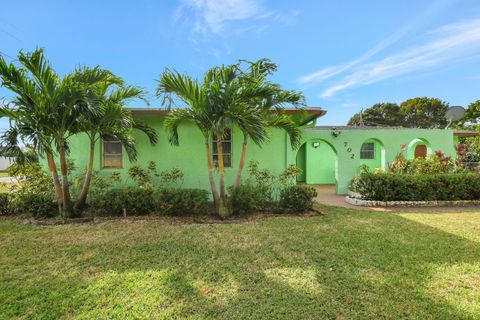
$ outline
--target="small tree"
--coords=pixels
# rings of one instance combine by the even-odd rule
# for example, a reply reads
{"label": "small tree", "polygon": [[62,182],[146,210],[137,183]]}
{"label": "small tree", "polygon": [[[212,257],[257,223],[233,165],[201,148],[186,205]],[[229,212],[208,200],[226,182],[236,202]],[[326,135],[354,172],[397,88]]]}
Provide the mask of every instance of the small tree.
{"label": "small tree", "polygon": [[76,210],[82,210],[86,203],[88,193],[92,174],[95,149],[96,143],[102,138],[113,138],[119,140],[126,151],[130,161],[136,161],[137,157],[137,151],[135,145],[135,141],[132,136],[132,130],[137,129],[146,134],[152,145],[156,144],[158,138],[155,130],[142,121],[134,119],[131,111],[123,107],[127,102],[134,99],[144,99],[144,92],[139,88],[132,86],[125,86],[123,80],[117,77],[113,77],[105,82],[100,82],[91,87],[95,97],[91,103],[95,111],[81,116],[75,129],[79,133],[84,133],[88,136],[89,142],[89,159],[86,166],[85,175],[81,191],[75,205]]}

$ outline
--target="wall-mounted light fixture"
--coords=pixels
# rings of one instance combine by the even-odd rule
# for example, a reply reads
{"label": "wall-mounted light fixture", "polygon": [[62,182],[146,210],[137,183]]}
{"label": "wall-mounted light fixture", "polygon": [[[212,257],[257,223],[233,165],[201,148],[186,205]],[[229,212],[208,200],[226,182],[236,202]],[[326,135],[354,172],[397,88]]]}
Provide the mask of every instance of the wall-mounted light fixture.
{"label": "wall-mounted light fixture", "polygon": [[315,149],[319,147],[320,146],[320,142],[313,142],[312,145],[314,149],[315,147]]}
{"label": "wall-mounted light fixture", "polygon": [[332,127],[331,130],[331,135],[335,138],[337,138],[341,133],[342,132],[335,127]]}

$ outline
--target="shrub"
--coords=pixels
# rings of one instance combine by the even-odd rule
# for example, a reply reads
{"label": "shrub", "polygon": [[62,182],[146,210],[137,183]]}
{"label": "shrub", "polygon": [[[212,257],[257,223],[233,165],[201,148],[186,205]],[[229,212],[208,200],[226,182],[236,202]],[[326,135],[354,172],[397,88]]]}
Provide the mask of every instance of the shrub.
{"label": "shrub", "polygon": [[158,190],[157,191],[155,197],[158,213],[166,215],[198,215],[205,214],[209,204],[208,191],[200,189],[169,189],[163,188]]}
{"label": "shrub", "polygon": [[279,193],[279,188],[286,188],[295,184],[297,176],[301,174],[302,170],[295,165],[291,164],[284,169],[280,175],[276,176],[267,169],[259,169],[258,161],[250,161],[248,166],[249,178],[236,188],[229,187],[230,199],[233,214],[245,214],[257,211],[267,211],[274,208],[275,201]]}
{"label": "shrub", "polygon": [[123,190],[123,194],[124,200],[123,204],[127,215],[140,215],[152,213],[155,209],[154,192],[153,188],[149,187],[128,187]]}
{"label": "shrub", "polygon": [[0,195],[0,215],[6,215],[10,213],[9,200],[9,193],[5,192],[1,192]]}
{"label": "shrub", "polygon": [[88,203],[92,211],[102,215],[122,215],[124,206],[123,199],[123,189],[116,189],[114,188],[112,189],[97,190],[89,193]]}
{"label": "shrub", "polygon": [[30,163],[15,163],[10,166],[8,170],[11,176],[21,177],[20,183],[12,186],[9,198],[9,204],[8,209],[13,213],[30,214],[36,218],[44,218],[54,216],[58,214],[58,208],[52,184],[51,178],[41,167],[37,162]]}
{"label": "shrub", "polygon": [[49,192],[39,192],[35,193],[29,192],[15,192],[17,193],[12,193],[11,197],[10,206],[14,212],[19,213],[27,214],[31,214],[35,218],[49,218],[58,215],[58,207],[57,202],[54,196]]}
{"label": "shrub", "polygon": [[152,213],[155,209],[155,203],[153,195],[154,193],[152,188],[146,187],[127,187],[118,189],[117,188],[102,190],[104,191],[91,193],[89,203],[93,211],[102,215],[123,215],[125,210],[125,215],[140,215]]}
{"label": "shrub", "polygon": [[480,175],[473,173],[443,174],[415,175],[407,174],[401,175],[389,173],[374,174],[372,173],[362,173],[354,179],[351,185],[351,189],[360,194],[364,199],[383,201],[424,201],[447,200],[475,200],[480,199]]}
{"label": "shrub", "polygon": [[296,185],[292,185],[284,188],[280,191],[280,197],[278,205],[279,211],[284,212],[304,212],[309,210],[313,208],[313,199],[317,196],[317,192],[314,188],[309,186]]}
{"label": "shrub", "polygon": [[272,191],[270,187],[263,185],[255,184],[248,181],[235,188],[230,188],[232,212],[235,214],[246,214],[251,213],[257,211],[264,211],[270,209],[273,202]]}

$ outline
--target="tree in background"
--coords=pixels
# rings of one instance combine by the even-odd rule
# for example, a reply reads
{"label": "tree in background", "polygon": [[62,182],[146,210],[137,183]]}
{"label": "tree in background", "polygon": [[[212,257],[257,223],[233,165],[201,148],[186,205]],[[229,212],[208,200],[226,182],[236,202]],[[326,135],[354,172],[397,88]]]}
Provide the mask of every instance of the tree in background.
{"label": "tree in background", "polygon": [[349,121],[348,124],[358,126],[362,124],[366,126],[386,126],[416,128],[445,128],[447,124],[445,114],[449,107],[448,103],[437,98],[419,97],[406,100],[399,105],[392,103],[378,103],[360,113],[355,114]]}
{"label": "tree in background", "polygon": [[477,101],[470,103],[466,109],[466,111],[465,115],[460,124],[463,128],[476,130],[480,129],[480,100],[477,100]]}
{"label": "tree in background", "polygon": [[361,111],[350,118],[348,125],[357,126],[362,126],[360,125],[369,126],[389,126],[396,127],[404,125],[403,121],[403,117],[400,113],[400,107],[395,103],[377,103],[371,107]]}
{"label": "tree in background", "polygon": [[449,107],[448,103],[437,98],[419,97],[406,100],[400,104],[400,114],[403,116],[404,126],[412,128],[445,128],[447,125],[447,121],[445,117],[445,114]]}

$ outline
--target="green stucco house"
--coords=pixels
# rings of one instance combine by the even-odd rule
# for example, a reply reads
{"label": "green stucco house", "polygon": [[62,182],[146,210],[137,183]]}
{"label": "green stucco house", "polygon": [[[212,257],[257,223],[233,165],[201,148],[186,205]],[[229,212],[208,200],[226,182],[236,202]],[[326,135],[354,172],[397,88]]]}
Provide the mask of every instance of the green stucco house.
{"label": "green stucco house", "polygon": [[[293,151],[286,133],[277,129],[272,129],[270,142],[261,148],[252,143],[248,145],[246,164],[251,160],[258,160],[261,167],[268,168],[274,173],[278,174],[289,164],[295,164],[304,171],[297,181],[309,184],[335,184],[338,195],[347,193],[349,183],[359,171],[361,165],[366,163],[371,169],[380,168],[385,169],[400,150],[402,145],[406,145],[408,158],[424,156],[440,149],[447,155],[455,157],[456,153],[454,148],[459,136],[477,135],[476,133],[437,129],[421,129],[331,126],[315,126],[316,119],[324,115],[326,111],[320,108],[308,108],[304,110],[289,110],[285,111],[303,128],[303,143],[299,149]],[[192,123],[185,123],[179,130],[179,146],[170,145],[166,132],[162,126],[162,122],[168,112],[161,109],[135,108],[131,110],[135,116],[142,119],[158,131],[159,140],[156,146],[151,146],[146,137],[139,133],[137,137],[138,161],[134,164],[146,167],[149,161],[155,161],[159,170],[167,170],[177,166],[185,175],[184,187],[210,189],[207,173],[207,162],[202,135]],[[102,141],[97,147],[94,169],[105,173],[116,171],[125,174],[131,165],[119,142]],[[224,148],[226,168],[226,185],[233,184],[241,150],[242,135],[233,128],[231,136],[225,141]],[[72,138],[70,146],[71,155],[80,171],[87,162],[88,152],[88,139],[80,135]]]}

